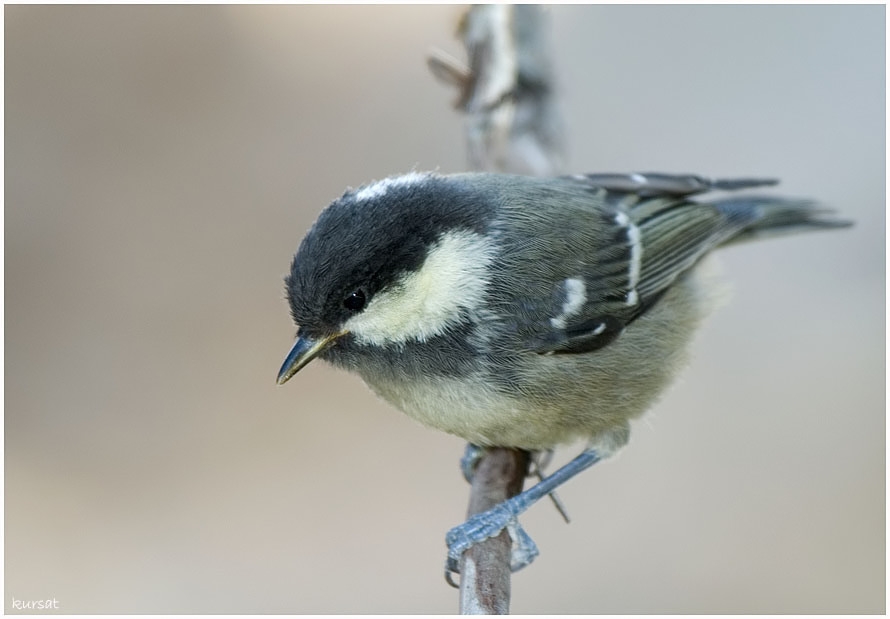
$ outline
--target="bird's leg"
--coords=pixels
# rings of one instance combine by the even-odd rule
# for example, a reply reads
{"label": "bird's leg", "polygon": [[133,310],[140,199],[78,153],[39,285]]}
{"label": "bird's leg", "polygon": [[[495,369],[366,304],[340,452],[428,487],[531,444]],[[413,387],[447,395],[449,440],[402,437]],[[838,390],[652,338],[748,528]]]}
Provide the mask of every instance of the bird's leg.
{"label": "bird's leg", "polygon": [[449,549],[445,572],[458,572],[459,561],[463,552],[473,545],[500,533],[503,529],[507,528],[514,542],[511,570],[516,571],[532,562],[538,553],[533,541],[519,526],[517,518],[533,504],[579,473],[599,461],[601,457],[595,449],[588,448],[574,459],[529,489],[499,504],[487,511],[473,516],[461,525],[450,530],[446,535],[446,543]]}
{"label": "bird's leg", "polygon": [[[474,473],[479,461],[485,452],[485,448],[471,443],[467,443],[464,454],[460,461],[461,470],[467,482],[472,483]],[[549,464],[553,455],[553,449],[547,449],[531,452],[531,461],[532,465],[528,475],[536,477],[540,481],[544,479],[543,471]],[[571,522],[565,506],[555,491],[549,494],[554,505],[567,524]]]}

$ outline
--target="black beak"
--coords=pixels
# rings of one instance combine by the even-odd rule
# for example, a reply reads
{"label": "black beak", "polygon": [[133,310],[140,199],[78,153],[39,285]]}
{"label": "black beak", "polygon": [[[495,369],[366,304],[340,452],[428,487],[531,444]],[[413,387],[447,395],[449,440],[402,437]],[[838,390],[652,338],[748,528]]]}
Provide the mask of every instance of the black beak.
{"label": "black beak", "polygon": [[315,339],[303,336],[299,336],[284,361],[278,374],[277,382],[280,386],[286,382],[295,374],[322,352],[336,342],[335,341],[347,333],[345,331],[319,339]]}

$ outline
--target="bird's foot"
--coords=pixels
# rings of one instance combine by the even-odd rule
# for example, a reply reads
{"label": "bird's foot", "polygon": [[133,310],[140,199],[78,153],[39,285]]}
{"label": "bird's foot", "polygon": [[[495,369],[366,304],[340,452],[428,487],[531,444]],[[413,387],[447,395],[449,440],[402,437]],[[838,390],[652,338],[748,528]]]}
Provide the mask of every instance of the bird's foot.
{"label": "bird's foot", "polygon": [[485,448],[472,443],[467,443],[464,453],[460,460],[460,467],[466,482],[471,483],[477,466],[482,457],[485,453]]}
{"label": "bird's foot", "polygon": [[[534,543],[518,523],[517,517],[542,497],[553,493],[557,487],[572,477],[599,461],[601,457],[594,448],[588,448],[578,456],[549,476],[542,479],[538,484],[484,512],[472,516],[464,523],[450,530],[445,537],[448,548],[448,557],[446,563],[446,578],[451,582],[450,573],[459,573],[459,562],[461,556],[469,547],[495,536],[506,528],[513,540],[513,547],[511,561],[511,570],[515,571],[531,563],[539,553]],[[469,470],[475,469],[475,464]]]}
{"label": "bird's foot", "polygon": [[511,570],[516,571],[531,563],[539,553],[538,549],[531,537],[526,533],[517,520],[517,516],[528,507],[521,501],[515,501],[515,497],[497,505],[490,510],[474,515],[462,524],[450,530],[446,535],[446,543],[448,547],[448,557],[446,563],[446,572],[458,573],[461,555],[472,546],[495,536],[506,528],[513,542],[511,553]]}

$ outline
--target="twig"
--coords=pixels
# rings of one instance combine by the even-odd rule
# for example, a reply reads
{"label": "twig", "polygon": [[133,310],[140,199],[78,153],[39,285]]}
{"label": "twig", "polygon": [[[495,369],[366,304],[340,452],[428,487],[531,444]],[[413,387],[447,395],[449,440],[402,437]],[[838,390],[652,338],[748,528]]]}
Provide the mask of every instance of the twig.
{"label": "twig", "polygon": [[427,60],[432,72],[442,82],[459,88],[459,96],[454,106],[467,114],[466,131],[470,169],[542,176],[559,174],[564,166],[563,125],[554,102],[554,90],[544,10],[535,5],[482,5],[469,8],[458,29],[468,53],[469,67],[439,51],[434,51]]}
{"label": "twig", "polygon": [[[462,614],[509,614],[511,538],[505,529],[498,535],[468,549],[460,561],[460,608]],[[488,449],[478,463],[473,476],[467,515],[469,516],[486,511],[520,492],[529,466],[529,453],[525,451],[501,448]]]}
{"label": "twig", "polygon": [[[469,162],[471,169],[543,176],[560,173],[564,165],[562,125],[554,103],[551,65],[543,10],[537,6],[482,5],[469,8],[458,29],[468,53],[469,67],[437,50],[428,59],[429,68],[439,80],[460,90],[455,107],[465,112]],[[467,549],[461,560],[460,605],[462,614],[505,614],[509,612],[511,539],[504,530],[499,535]],[[529,454],[525,451],[499,448],[487,450],[479,462],[472,483],[468,516],[482,512],[521,492],[529,464]]]}

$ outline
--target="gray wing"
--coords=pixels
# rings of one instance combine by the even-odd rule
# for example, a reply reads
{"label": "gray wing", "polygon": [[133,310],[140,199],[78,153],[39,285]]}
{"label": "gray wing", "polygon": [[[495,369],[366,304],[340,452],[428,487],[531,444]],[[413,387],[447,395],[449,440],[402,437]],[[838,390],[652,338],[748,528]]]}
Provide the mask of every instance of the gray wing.
{"label": "gray wing", "polygon": [[585,188],[597,217],[582,217],[585,226],[598,228],[564,230],[566,249],[574,255],[568,262],[569,267],[556,278],[556,290],[535,314],[537,325],[525,339],[527,348],[542,354],[591,352],[612,342],[626,326],[653,306],[670,286],[708,252],[744,230],[760,215],[754,211],[721,209],[719,203],[696,202],[686,197],[712,189],[738,189],[775,183],[765,179],[709,180],[696,176],[645,175],[594,175],[571,178]]}

